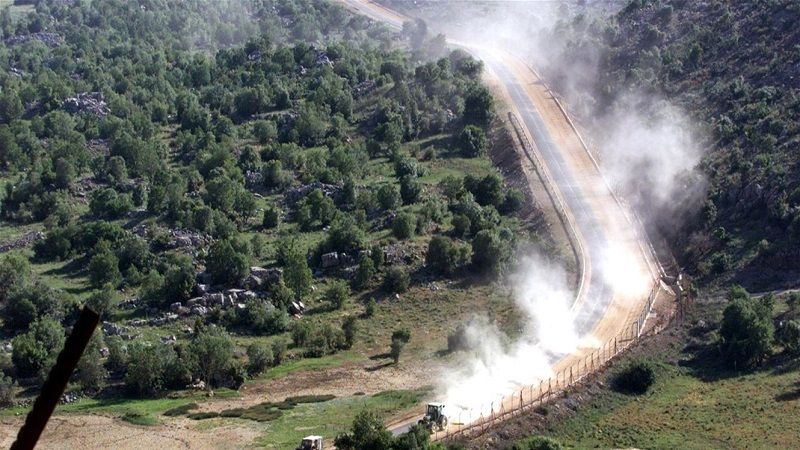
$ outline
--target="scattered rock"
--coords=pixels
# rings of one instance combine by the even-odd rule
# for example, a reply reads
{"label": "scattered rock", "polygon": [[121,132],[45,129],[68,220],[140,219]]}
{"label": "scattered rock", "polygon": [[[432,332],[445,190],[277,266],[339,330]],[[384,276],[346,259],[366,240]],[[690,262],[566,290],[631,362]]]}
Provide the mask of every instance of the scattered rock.
{"label": "scattered rock", "polygon": [[70,97],[64,100],[62,107],[64,110],[71,114],[87,113],[99,117],[105,116],[111,112],[110,109],[105,101],[104,96],[101,92],[83,92],[78,94],[74,97]]}

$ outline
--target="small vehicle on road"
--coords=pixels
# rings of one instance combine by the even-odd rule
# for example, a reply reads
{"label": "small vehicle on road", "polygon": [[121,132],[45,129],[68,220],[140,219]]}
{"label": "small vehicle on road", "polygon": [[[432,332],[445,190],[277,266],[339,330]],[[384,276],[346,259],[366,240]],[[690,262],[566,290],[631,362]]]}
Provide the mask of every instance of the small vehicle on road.
{"label": "small vehicle on road", "polygon": [[444,412],[445,406],[443,403],[428,403],[425,416],[417,423],[424,426],[430,431],[443,431],[447,429],[448,423],[448,419]]}

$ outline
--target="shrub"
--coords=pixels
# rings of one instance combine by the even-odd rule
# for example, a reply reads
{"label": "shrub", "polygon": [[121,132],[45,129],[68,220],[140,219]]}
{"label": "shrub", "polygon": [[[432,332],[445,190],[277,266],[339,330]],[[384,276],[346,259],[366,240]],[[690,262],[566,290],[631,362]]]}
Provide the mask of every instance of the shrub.
{"label": "shrub", "polygon": [[467,247],[458,246],[449,238],[442,236],[434,236],[429,243],[428,250],[426,256],[426,263],[430,268],[439,273],[446,275],[452,275],[458,268],[466,263],[470,259]]}
{"label": "shrub", "polygon": [[376,272],[373,261],[370,257],[362,257],[360,261],[354,277],[353,284],[356,289],[362,289],[366,288]]}
{"label": "shrub", "polygon": [[737,297],[724,310],[719,332],[721,347],[727,363],[736,369],[744,369],[753,367],[759,363],[770,353],[774,330],[772,321],[773,299],[769,296],[765,296],[759,299],[752,299],[745,293],[743,298]]}
{"label": "shrub", "polygon": [[410,283],[410,277],[404,269],[397,267],[388,270],[385,275],[382,288],[389,293],[403,293],[407,291]]}
{"label": "shrub", "polygon": [[399,329],[394,331],[391,337],[393,341],[394,340],[398,340],[404,342],[402,343],[407,343],[410,341],[411,337],[411,333],[409,329],[403,328],[404,329]]}
{"label": "shrub", "polygon": [[484,154],[487,146],[487,140],[483,131],[479,128],[473,125],[467,125],[461,132],[458,137],[458,144],[463,156],[468,157],[476,157]]}
{"label": "shrub", "polygon": [[399,363],[400,356],[405,345],[404,341],[397,339],[392,339],[390,349],[390,354],[392,359],[395,364]]}
{"label": "shrub", "polygon": [[559,442],[551,438],[542,436],[532,436],[534,437],[527,438],[515,443],[509,450],[560,450],[564,447]]}
{"label": "shrub", "polygon": [[614,373],[612,382],[614,389],[621,392],[639,395],[646,393],[655,381],[655,371],[653,365],[647,361],[640,360],[629,363],[623,366]]}
{"label": "shrub", "polygon": [[344,334],[344,345],[346,349],[352,348],[355,341],[356,336],[358,332],[358,324],[357,319],[353,316],[348,316],[344,321],[342,325],[342,330]]}
{"label": "shrub", "polygon": [[272,351],[274,359],[274,365],[280,365],[285,359],[287,353],[288,347],[286,340],[282,339],[278,339],[273,342],[272,347]]}
{"label": "shrub", "polygon": [[265,209],[263,216],[262,225],[265,229],[270,229],[274,228],[278,226],[280,222],[280,212],[278,208],[274,207],[270,207]]}
{"label": "shrub", "polygon": [[347,300],[350,294],[349,289],[346,283],[341,281],[333,281],[326,290],[324,296],[325,300],[330,303],[331,307],[336,310],[341,309],[344,304]]}
{"label": "shrub", "polygon": [[412,175],[404,175],[400,180],[400,193],[403,203],[407,205],[412,204],[417,202],[422,191],[422,187],[417,178]]}
{"label": "shrub", "polygon": [[398,215],[394,220],[392,224],[393,235],[399,239],[407,239],[413,237],[416,226],[416,217],[411,213],[404,212]]}
{"label": "shrub", "polygon": [[365,316],[369,318],[369,317],[373,317],[377,306],[377,304],[374,298],[370,298],[367,302],[365,306]]}
{"label": "shrub", "polygon": [[270,366],[274,363],[274,356],[271,347],[266,344],[261,342],[251,344],[247,347],[248,367],[248,373],[252,376],[259,375]]}

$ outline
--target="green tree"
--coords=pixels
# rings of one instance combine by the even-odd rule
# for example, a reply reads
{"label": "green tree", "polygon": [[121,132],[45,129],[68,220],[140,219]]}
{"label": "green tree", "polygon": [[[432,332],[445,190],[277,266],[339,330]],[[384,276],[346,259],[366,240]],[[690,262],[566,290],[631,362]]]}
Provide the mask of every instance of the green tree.
{"label": "green tree", "polygon": [[162,388],[164,380],[164,366],[161,353],[155,350],[151,344],[144,342],[138,342],[129,347],[127,370],[124,381],[129,390],[138,395],[154,395]]}
{"label": "green tree", "polygon": [[222,378],[223,372],[233,356],[233,352],[234,348],[233,343],[229,335],[221,329],[208,327],[199,332],[194,336],[189,345],[187,350],[192,357],[194,370],[196,375],[205,382],[207,389],[211,390],[212,384],[217,384]]}
{"label": "green tree", "polygon": [[429,244],[426,256],[426,264],[432,269],[437,272],[446,275],[452,275],[457,269],[468,261],[469,257],[468,251],[465,247],[457,246],[449,237],[438,235],[432,238]]}
{"label": "green tree", "polygon": [[119,194],[112,188],[104,188],[93,192],[91,195],[89,207],[90,211],[94,216],[102,219],[113,220],[118,218],[129,211],[133,208],[133,204],[129,195],[125,194]]}
{"label": "green tree", "polygon": [[400,358],[401,354],[405,345],[404,341],[397,339],[392,339],[390,347],[390,354],[394,363],[398,365]]}
{"label": "green tree", "polygon": [[494,116],[494,100],[492,95],[486,87],[476,84],[468,92],[464,101],[464,119],[467,123],[471,123],[481,125],[488,125]]}
{"label": "green tree", "polygon": [[509,244],[496,230],[482,230],[476,234],[472,242],[472,263],[480,271],[496,275],[501,273],[510,258],[511,249]]}
{"label": "green tree", "polygon": [[115,299],[115,291],[111,285],[107,285],[96,291],[89,296],[86,301],[86,305],[95,312],[99,314],[103,318],[107,317],[114,305]]}
{"label": "green tree", "polygon": [[284,256],[284,267],[283,278],[287,285],[295,294],[295,296],[299,298],[307,294],[311,290],[312,276],[305,253],[298,247],[293,245],[290,251]]}
{"label": "green tree", "polygon": [[236,284],[249,274],[250,262],[250,249],[246,242],[234,239],[223,239],[215,242],[212,245],[206,258],[206,267],[215,283],[224,284]]}
{"label": "green tree", "polygon": [[353,281],[355,289],[365,289],[374,276],[376,272],[373,261],[370,257],[362,257],[359,262],[359,264]]}
{"label": "green tree", "polygon": [[392,184],[384,184],[377,190],[377,198],[380,205],[383,210],[390,211],[396,209],[400,203],[400,195],[396,187]]}
{"label": "green tree", "polygon": [[336,437],[334,443],[337,449],[344,450],[383,450],[392,448],[393,439],[392,435],[386,428],[381,419],[377,417],[374,413],[364,410],[357,414],[351,428],[350,433],[341,434]]}
{"label": "green tree", "polygon": [[276,123],[272,121],[260,120],[253,123],[253,135],[256,140],[261,144],[266,144],[276,139],[278,134]]}
{"label": "green tree", "polygon": [[96,330],[85,349],[83,354],[77,365],[77,374],[78,380],[82,388],[98,391],[104,386],[106,377],[109,375],[103,364],[100,350],[104,345],[104,343],[101,330]]}
{"label": "green tree", "polygon": [[251,344],[247,347],[248,367],[248,373],[252,376],[258,375],[274,364],[274,357],[272,349],[270,346],[263,342],[256,342]]}
{"label": "green tree", "polygon": [[410,283],[410,278],[408,274],[404,269],[397,267],[393,267],[386,272],[383,282],[383,289],[389,293],[403,293],[407,291]]}
{"label": "green tree", "polygon": [[90,259],[88,270],[89,280],[92,286],[97,289],[101,288],[105,285],[117,286],[121,281],[122,278],[119,269],[119,261],[115,254],[109,248],[104,248]]}
{"label": "green tree", "polygon": [[404,212],[399,214],[398,214],[392,223],[392,229],[393,235],[399,239],[407,239],[413,237],[417,221],[415,216],[412,213]]}
{"label": "green tree", "polygon": [[772,307],[769,300],[762,299],[751,299],[748,294],[746,298],[735,298],[724,310],[719,333],[721,348],[728,364],[735,368],[742,369],[750,368],[761,362],[771,351],[774,329],[772,321]]}
{"label": "green tree", "polygon": [[[179,301],[183,302],[191,297],[195,284],[195,272],[191,257],[184,255],[170,255],[168,268],[164,276],[164,282],[161,290],[164,298],[164,304],[168,305],[174,302]],[[235,260],[231,264],[241,263]]]}
{"label": "green tree", "polygon": [[469,158],[481,156],[485,154],[487,147],[487,140],[484,131],[475,125],[468,125],[459,133],[458,140],[458,145],[462,155]]}
{"label": "green tree", "polygon": [[326,301],[330,303],[331,307],[336,310],[341,309],[342,307],[349,297],[350,293],[348,286],[345,282],[336,280],[332,282],[325,291],[324,297]]}
{"label": "green tree", "polygon": [[264,210],[263,216],[262,225],[265,229],[271,229],[277,227],[280,223],[280,212],[279,208],[275,207],[269,207]]}
{"label": "green tree", "polygon": [[356,316],[347,316],[342,325],[342,330],[344,334],[345,344],[345,349],[350,349],[354,345],[355,341],[358,331],[358,322]]}
{"label": "green tree", "polygon": [[54,363],[58,354],[62,349],[65,340],[63,328],[59,323],[49,317],[43,317],[31,323],[28,331],[14,338],[12,342],[13,349],[12,354],[12,360],[18,376],[22,377],[39,376],[42,380]]}
{"label": "green tree", "polygon": [[417,202],[422,192],[422,186],[418,179],[414,176],[409,174],[401,177],[400,182],[400,194],[404,204],[409,205]]}

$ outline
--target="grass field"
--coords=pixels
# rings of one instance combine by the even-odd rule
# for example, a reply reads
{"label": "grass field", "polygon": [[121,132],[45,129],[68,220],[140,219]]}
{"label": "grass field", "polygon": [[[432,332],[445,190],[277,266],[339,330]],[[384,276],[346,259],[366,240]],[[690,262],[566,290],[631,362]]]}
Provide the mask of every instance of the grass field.
{"label": "grass field", "polygon": [[[624,395],[605,389],[587,404],[580,406],[574,416],[551,425],[547,433],[571,448],[614,448],[673,449],[800,448],[800,381],[798,361],[777,354],[759,370],[749,373],[732,373],[723,369],[713,351],[700,357],[693,346],[683,347],[689,339],[684,336],[667,349],[657,347],[641,355],[652,357],[658,363],[656,383],[649,393],[640,397]],[[778,314],[786,309],[785,303],[779,300],[775,309]],[[713,342],[713,334],[704,338],[707,345]]]}
{"label": "grass field", "polygon": [[348,430],[351,423],[356,414],[365,409],[369,410],[386,419],[396,412],[407,410],[415,406],[424,396],[428,391],[424,389],[415,391],[388,391],[369,396],[356,396],[332,400],[325,403],[303,404],[285,412],[283,416],[275,421],[267,424],[263,435],[257,439],[256,444],[260,447],[279,449],[285,449],[294,448],[304,436],[313,434],[325,436],[326,445],[332,445],[333,437]]}

